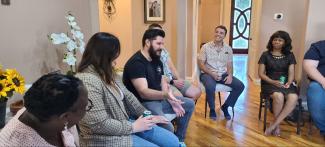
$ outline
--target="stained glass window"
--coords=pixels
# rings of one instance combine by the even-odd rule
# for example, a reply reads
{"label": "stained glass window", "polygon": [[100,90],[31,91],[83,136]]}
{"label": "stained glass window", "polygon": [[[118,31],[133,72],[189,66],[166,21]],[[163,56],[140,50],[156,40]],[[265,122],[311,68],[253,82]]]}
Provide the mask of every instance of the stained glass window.
{"label": "stained glass window", "polygon": [[251,0],[233,0],[233,10],[232,14],[233,18],[231,22],[232,22],[231,26],[232,28],[231,33],[231,44],[234,49],[245,49],[247,50],[249,46],[249,34],[250,28],[251,8]]}

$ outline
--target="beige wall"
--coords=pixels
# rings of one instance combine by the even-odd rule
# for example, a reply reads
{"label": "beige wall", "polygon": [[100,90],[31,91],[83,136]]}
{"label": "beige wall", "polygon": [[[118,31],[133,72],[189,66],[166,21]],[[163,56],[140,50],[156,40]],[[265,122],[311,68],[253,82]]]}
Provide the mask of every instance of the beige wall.
{"label": "beige wall", "polygon": [[[295,55],[297,60],[296,71],[296,79],[299,80],[299,72],[301,72],[301,60],[298,60],[300,55],[304,50],[301,44],[305,40],[304,33],[305,31],[303,27],[306,23],[306,19],[305,15],[307,10],[306,7],[309,1],[303,0],[263,0],[262,9],[260,20],[259,41],[258,47],[256,50],[256,55],[259,57],[262,52],[266,50],[266,45],[268,41],[270,36],[276,31],[281,30],[287,31],[290,35],[292,39],[293,51]],[[259,58],[258,57],[255,61],[251,60],[250,62],[256,62],[254,63],[250,63],[251,67],[248,69],[254,69],[254,75],[253,79],[258,79],[257,69],[258,65],[257,63]],[[284,15],[283,20],[273,20],[274,13],[283,13]]]}
{"label": "beige wall", "polygon": [[306,35],[305,41],[304,51],[307,51],[312,43],[316,42],[320,40],[325,40],[325,19],[324,19],[325,9],[322,7],[325,6],[325,1],[323,0],[309,0],[309,4],[307,16],[308,16],[307,21],[306,29],[305,33]]}
{"label": "beige wall", "polygon": [[87,41],[91,34],[92,28],[90,12],[90,5],[88,0],[20,0],[18,1],[11,1],[11,6],[6,6],[0,5],[0,50],[0,63],[6,68],[15,68],[25,77],[26,83],[31,83],[37,79],[41,75],[50,71],[63,67],[62,60],[62,51],[64,47],[55,46],[50,43],[47,38],[47,35],[54,32],[65,32],[69,31],[66,20],[64,16],[70,11],[76,16],[78,24],[81,27],[82,31],[85,35],[85,41]]}
{"label": "beige wall", "polygon": [[212,40],[214,35],[214,28],[218,25],[220,25],[220,14],[221,4],[221,0],[201,0],[200,7],[199,29],[200,40],[200,44],[208,42]]}
{"label": "beige wall", "polygon": [[[123,67],[127,60],[137,51],[142,48],[142,37],[144,32],[150,24],[144,24],[144,0],[125,0],[116,2],[117,13],[113,17],[112,19],[108,20],[104,14],[102,9],[103,5],[103,0],[98,0],[99,4],[99,9],[100,31],[109,32],[114,34],[120,39],[122,50],[120,57],[118,59],[118,67]],[[176,1],[172,1],[166,0],[166,11],[165,22],[161,24],[166,33],[165,42],[165,47],[170,51],[172,59],[176,66],[176,60],[177,52],[176,47],[177,43],[176,26],[176,15],[175,17],[176,9]]]}
{"label": "beige wall", "polygon": [[[229,29],[230,29],[231,13],[231,8],[232,0],[221,0],[220,9],[220,25],[224,25],[228,30],[228,32],[230,32]],[[230,33],[228,33],[224,40],[225,43],[229,44]]]}
{"label": "beige wall", "polygon": [[116,10],[116,14],[111,18],[108,18],[103,12],[103,6],[104,0],[98,0],[99,6],[98,4],[99,13],[100,31],[104,32],[108,32],[113,34],[117,36],[119,38],[121,45],[122,52],[117,62],[119,67],[123,67],[123,66],[127,60],[137,49],[134,49],[132,45],[133,44],[132,31],[132,10],[131,6],[132,6],[131,0],[126,0],[120,1],[115,3]]}

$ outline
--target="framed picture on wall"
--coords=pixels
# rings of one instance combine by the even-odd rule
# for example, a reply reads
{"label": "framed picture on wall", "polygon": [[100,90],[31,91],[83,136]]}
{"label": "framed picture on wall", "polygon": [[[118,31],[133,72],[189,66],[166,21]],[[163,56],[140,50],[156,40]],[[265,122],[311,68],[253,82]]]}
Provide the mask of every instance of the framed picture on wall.
{"label": "framed picture on wall", "polygon": [[152,22],[160,23],[165,21],[165,0],[144,0],[144,17],[145,23],[154,23]]}

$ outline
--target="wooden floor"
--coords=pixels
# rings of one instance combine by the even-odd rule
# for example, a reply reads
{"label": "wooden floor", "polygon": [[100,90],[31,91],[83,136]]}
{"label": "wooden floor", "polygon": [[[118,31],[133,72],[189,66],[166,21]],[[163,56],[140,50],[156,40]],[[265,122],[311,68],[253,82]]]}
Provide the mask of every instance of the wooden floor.
{"label": "wooden floor", "polygon": [[[282,122],[280,127],[282,131],[281,137],[267,136],[263,136],[263,122],[258,120],[259,98],[260,86],[256,85],[246,77],[246,70],[247,56],[235,56],[234,61],[235,76],[244,82],[246,87],[243,93],[238,100],[235,107],[235,118],[231,121],[226,121],[220,108],[218,100],[216,103],[216,109],[218,117],[216,121],[214,121],[208,118],[204,119],[204,110],[205,94],[202,94],[196,105],[195,112],[194,112],[189,125],[185,142],[189,147],[202,146],[206,147],[207,146],[325,146],[324,138],[320,136],[318,128],[313,127],[311,136],[308,133],[309,124],[305,123],[304,127],[302,128],[301,135],[296,135],[296,127],[292,126],[285,122]],[[269,113],[268,122],[270,122],[273,118],[271,113]],[[222,101],[224,103],[224,98],[228,94],[223,92]],[[228,110],[231,114],[231,109]]]}

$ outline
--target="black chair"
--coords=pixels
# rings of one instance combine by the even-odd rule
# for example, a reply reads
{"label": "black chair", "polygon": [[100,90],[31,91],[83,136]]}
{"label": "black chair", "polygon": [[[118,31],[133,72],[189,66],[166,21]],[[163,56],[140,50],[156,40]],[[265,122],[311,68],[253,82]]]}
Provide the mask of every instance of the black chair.
{"label": "black chair", "polygon": [[[260,92],[260,102],[259,111],[259,115],[258,117],[260,121],[261,119],[261,115],[262,107],[264,107],[264,112],[263,127],[263,131],[267,130],[266,129],[267,112],[267,109],[270,108],[270,103],[271,97],[269,95],[265,94],[262,92]],[[298,98],[298,104],[299,110],[298,110],[297,127],[297,132],[295,132],[299,135],[301,131],[300,127],[301,121],[302,104],[302,99],[300,98]]]}

